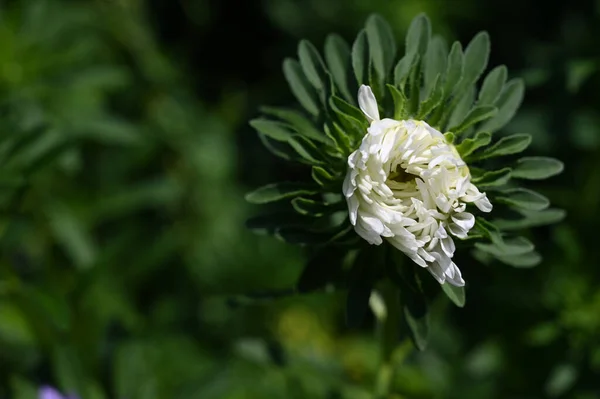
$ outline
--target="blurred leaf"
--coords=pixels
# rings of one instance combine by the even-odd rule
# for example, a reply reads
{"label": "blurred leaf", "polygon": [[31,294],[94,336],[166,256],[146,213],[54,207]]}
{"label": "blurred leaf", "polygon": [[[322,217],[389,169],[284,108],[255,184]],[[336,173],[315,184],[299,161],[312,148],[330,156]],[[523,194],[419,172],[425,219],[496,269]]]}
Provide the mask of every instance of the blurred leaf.
{"label": "blurred leaf", "polygon": [[274,139],[278,141],[286,141],[293,137],[294,133],[289,128],[286,124],[265,119],[255,119],[250,121],[250,125],[259,132],[266,136]]}
{"label": "blurred leaf", "polygon": [[359,328],[363,322],[369,308],[369,300],[373,286],[374,280],[371,268],[374,267],[373,263],[377,259],[368,259],[369,255],[367,250],[362,250],[357,257],[352,267],[349,277],[349,286],[346,299],[346,308],[345,313],[346,325],[350,328]]}
{"label": "blurred leaf", "polygon": [[[279,118],[288,123],[291,128],[297,133],[309,139],[318,141],[325,144],[330,144],[330,141],[323,131],[318,130],[312,122],[301,113],[293,110],[271,107],[262,107],[261,111],[265,113]],[[255,119],[249,124],[257,123],[260,125],[254,129],[260,130],[260,128],[266,129],[266,127],[261,126],[265,119]],[[286,125],[283,125],[284,130]]]}
{"label": "blurred leaf", "polygon": [[27,381],[14,375],[11,379],[11,389],[14,395],[14,399],[40,399],[38,393],[38,388]]}
{"label": "blurred leaf", "polygon": [[510,256],[524,255],[534,250],[534,245],[524,237],[516,237],[513,238],[489,244],[483,243],[476,243],[475,247],[480,250],[487,252],[497,257]]}
{"label": "blurred leaf", "polygon": [[49,206],[47,212],[51,227],[57,239],[63,246],[77,267],[81,269],[86,269],[90,267],[95,263],[97,254],[96,244],[87,226],[83,225],[83,221],[68,207],[62,204],[55,203]]}
{"label": "blurred leaf", "polygon": [[325,41],[325,50],[324,50],[326,62],[333,79],[342,96],[351,104],[355,104],[356,100],[355,98],[356,94],[351,89],[355,85],[350,85],[352,69],[351,49],[341,36],[334,34],[330,34]]}
{"label": "blurred leaf", "polygon": [[403,295],[405,303],[403,309],[406,322],[409,328],[411,338],[416,347],[421,351],[426,349],[429,335],[429,319],[427,305],[425,301],[425,297],[423,293],[412,293],[409,295]]}
{"label": "blurred leaf", "polygon": [[537,252],[533,251],[523,254],[515,255],[497,256],[496,258],[502,262],[508,265],[519,268],[528,268],[533,267],[538,265],[542,260],[541,256]]}
{"label": "blurred leaf", "polygon": [[578,372],[574,365],[570,364],[560,364],[553,368],[553,369],[545,384],[545,392],[551,397],[556,397],[564,395],[567,391],[573,387],[578,378]]}
{"label": "blurred leaf", "polygon": [[335,249],[330,248],[321,250],[311,257],[305,266],[297,282],[297,289],[301,292],[310,292],[322,288],[336,280],[340,277],[343,261],[346,253]]}
{"label": "blurred leaf", "polygon": [[52,360],[53,371],[54,371],[56,378],[62,391],[76,394],[78,396],[83,396],[87,394],[87,391],[85,387],[86,376],[78,355],[72,347],[58,344],[54,349]]}
{"label": "blurred leaf", "polygon": [[301,105],[311,114],[315,116],[319,114],[319,103],[317,93],[306,78],[303,72],[301,65],[295,60],[287,58],[283,64],[283,72],[292,92]]}
{"label": "blurred leaf", "polygon": [[311,195],[317,193],[317,188],[311,184],[307,184],[288,182],[283,182],[281,183],[275,183],[266,185],[246,194],[245,199],[249,202],[255,204],[263,204],[301,195]]}
{"label": "blurred leaf", "polygon": [[26,318],[22,313],[21,310],[9,302],[5,301],[0,301],[0,341],[12,345],[17,345],[32,346],[36,344],[36,338]]}
{"label": "blurred leaf", "polygon": [[367,35],[365,30],[361,30],[354,41],[352,48],[352,64],[356,79],[359,85],[362,84],[368,84],[369,73],[370,57],[369,43],[367,40]]}
{"label": "blurred leaf", "polygon": [[495,117],[484,123],[483,123],[479,129],[483,131],[488,131],[492,133],[499,130],[507,124],[512,118],[521,104],[524,96],[524,82],[520,79],[512,79],[506,83],[500,95],[494,104],[498,108],[498,112]]}
{"label": "blurred leaf", "polygon": [[581,59],[569,61],[566,67],[566,88],[570,93],[574,93],[578,92],[585,81],[596,72],[599,70],[598,65],[596,61],[592,59]]}
{"label": "blurred leaf", "polygon": [[540,211],[545,209],[550,205],[550,201],[542,195],[534,191],[523,188],[512,188],[510,189],[502,190],[496,199],[497,201],[516,207],[527,210],[536,211]]}
{"label": "blurred leaf", "polygon": [[396,45],[392,31],[388,23],[381,16],[374,14],[368,18],[365,25],[365,29],[371,60],[379,78],[383,81],[385,81],[393,64],[396,54]]}
{"label": "blurred leaf", "polygon": [[133,342],[120,345],[118,349],[115,358],[112,370],[114,383],[117,396],[122,398],[139,399],[155,399],[159,397],[158,386],[158,380],[153,376],[152,367],[152,355],[150,348],[142,343]]}
{"label": "blurred leaf", "polygon": [[564,168],[564,164],[559,160],[547,157],[525,157],[518,160],[513,168],[512,175],[515,178],[534,180],[539,180],[548,178],[561,173]]}
{"label": "blurred leaf", "polygon": [[484,105],[495,104],[506,82],[507,76],[507,66],[501,65],[490,71],[484,80],[478,96],[478,105]]}
{"label": "blurred leaf", "polygon": [[406,54],[413,55],[419,54],[420,56],[424,56],[426,54],[431,36],[431,24],[428,17],[424,14],[418,14],[411,22],[406,35]]}
{"label": "blurred leaf", "polygon": [[298,49],[298,55],[301,67],[308,80],[318,91],[323,92],[329,85],[329,75],[326,69],[323,61],[316,48],[308,40],[301,40]]}
{"label": "blurred leaf", "polygon": [[503,230],[516,230],[552,224],[559,222],[565,218],[566,214],[565,210],[552,208],[539,211],[529,211],[521,210],[522,218],[516,220],[502,219],[494,220],[494,223]]}
{"label": "blurred leaf", "polygon": [[449,283],[445,283],[441,285],[443,291],[452,302],[457,306],[461,308],[465,306],[466,300],[465,291],[464,287],[457,287]]}

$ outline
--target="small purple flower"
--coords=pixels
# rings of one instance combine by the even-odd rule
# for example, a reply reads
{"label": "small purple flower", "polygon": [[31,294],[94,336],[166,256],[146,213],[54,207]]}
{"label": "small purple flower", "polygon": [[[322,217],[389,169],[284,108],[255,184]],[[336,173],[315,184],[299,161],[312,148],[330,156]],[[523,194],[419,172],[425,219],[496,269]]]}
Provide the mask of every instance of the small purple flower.
{"label": "small purple flower", "polygon": [[73,395],[70,395],[64,396],[58,391],[52,387],[48,386],[42,386],[39,390],[38,395],[38,399],[78,399],[78,397]]}

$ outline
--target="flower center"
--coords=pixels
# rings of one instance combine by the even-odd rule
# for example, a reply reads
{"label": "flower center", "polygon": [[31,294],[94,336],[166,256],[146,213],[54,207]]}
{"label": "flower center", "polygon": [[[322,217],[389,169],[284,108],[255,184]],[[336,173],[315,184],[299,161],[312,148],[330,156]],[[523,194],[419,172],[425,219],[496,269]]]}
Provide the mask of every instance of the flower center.
{"label": "flower center", "polygon": [[407,183],[413,181],[418,176],[407,172],[399,165],[398,165],[395,171],[391,172],[388,176],[388,180],[392,180],[399,183]]}

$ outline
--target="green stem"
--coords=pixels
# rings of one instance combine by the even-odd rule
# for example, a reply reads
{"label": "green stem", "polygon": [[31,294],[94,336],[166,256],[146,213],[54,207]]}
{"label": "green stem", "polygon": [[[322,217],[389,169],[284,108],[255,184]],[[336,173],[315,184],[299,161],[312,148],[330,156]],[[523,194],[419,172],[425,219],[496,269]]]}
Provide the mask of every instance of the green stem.
{"label": "green stem", "polygon": [[390,280],[385,280],[381,285],[378,291],[382,298],[386,308],[385,316],[378,318],[377,325],[377,332],[380,345],[380,363],[375,390],[375,399],[383,399],[389,396],[393,375],[392,356],[398,342],[398,334],[400,311],[399,295],[397,287]]}

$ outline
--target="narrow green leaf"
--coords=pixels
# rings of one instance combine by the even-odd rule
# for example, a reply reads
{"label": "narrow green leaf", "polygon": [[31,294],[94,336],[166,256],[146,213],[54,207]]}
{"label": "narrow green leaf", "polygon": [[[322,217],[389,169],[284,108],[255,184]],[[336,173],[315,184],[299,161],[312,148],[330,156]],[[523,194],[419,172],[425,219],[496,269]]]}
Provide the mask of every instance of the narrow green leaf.
{"label": "narrow green leaf", "polygon": [[386,80],[394,61],[396,54],[396,45],[392,30],[388,23],[380,15],[372,15],[366,20],[365,29],[369,46],[371,59],[375,70],[379,78],[384,81]]}
{"label": "narrow green leaf", "polygon": [[429,96],[432,90],[435,86],[438,75],[442,76],[441,88],[443,91],[443,78],[447,63],[448,53],[447,44],[443,38],[435,35],[429,43],[424,60],[424,72],[423,76],[424,80],[424,86],[425,96]]}
{"label": "narrow green leaf", "polygon": [[514,238],[506,239],[501,242],[489,243],[475,243],[475,247],[480,250],[491,254],[496,257],[517,256],[524,255],[533,251],[534,249],[534,245],[524,237],[516,237]]}
{"label": "narrow green leaf", "polygon": [[501,93],[507,78],[507,70],[506,66],[502,65],[495,68],[490,72],[488,74],[484,80],[478,96],[478,105],[484,105],[495,104],[496,101]]}
{"label": "narrow green leaf", "polygon": [[496,198],[497,201],[508,205],[527,210],[536,211],[540,211],[545,209],[550,205],[550,201],[544,196],[534,191],[523,188],[510,188],[512,189],[503,190]]}
{"label": "narrow green leaf", "polygon": [[504,87],[502,92],[494,104],[499,110],[496,116],[485,123],[481,126],[481,130],[488,131],[492,133],[504,127],[512,118],[522,102],[524,94],[524,82],[520,79],[511,79]]}
{"label": "narrow green leaf", "polygon": [[488,132],[478,132],[474,138],[466,138],[459,144],[455,147],[463,159],[465,158],[481,147],[487,146],[491,141],[491,134]]}
{"label": "narrow green leaf", "polygon": [[536,251],[534,251],[527,253],[518,255],[498,256],[496,258],[503,263],[507,264],[507,265],[519,268],[528,268],[533,267],[537,265],[541,262],[542,258]]}
{"label": "narrow green leaf", "polygon": [[449,283],[445,283],[441,285],[443,291],[452,302],[457,306],[461,308],[465,306],[466,301],[465,288],[463,287],[457,287]]}
{"label": "narrow green leaf", "polygon": [[282,108],[270,107],[260,107],[262,112],[268,115],[274,116],[288,123],[296,133],[312,140],[318,141],[325,144],[332,144],[331,140],[321,131],[314,125],[314,123],[307,118],[300,112],[294,110]]}
{"label": "narrow green leaf", "polygon": [[311,174],[313,179],[321,186],[330,186],[334,181],[335,183],[336,178],[323,168],[318,166],[313,166]]}
{"label": "narrow green leaf", "polygon": [[447,132],[443,134],[445,139],[447,143],[452,144],[455,142],[456,136],[451,132]]}
{"label": "narrow green leaf", "polygon": [[301,105],[311,114],[315,116],[319,114],[319,102],[317,93],[306,78],[298,61],[289,58],[283,61],[283,72],[292,92]]}
{"label": "narrow green leaf", "polygon": [[426,100],[421,102],[418,113],[417,118],[418,119],[422,120],[428,115],[442,102],[444,93],[443,92],[443,86],[441,74],[437,76],[433,84],[433,89],[430,94]]}
{"label": "narrow green leaf", "polygon": [[330,105],[334,110],[338,112],[346,115],[352,118],[365,127],[365,133],[368,126],[368,121],[364,113],[358,108],[352,105],[340,98],[336,96],[331,96],[330,101]]}
{"label": "narrow green leaf", "polygon": [[319,53],[312,43],[306,40],[301,40],[298,49],[298,57],[304,74],[308,80],[318,91],[322,92],[329,87],[329,77],[323,61]]}
{"label": "narrow green leaf", "polygon": [[352,47],[352,64],[356,79],[358,84],[368,84],[369,75],[370,57],[369,44],[367,40],[367,35],[365,31],[361,29]]}
{"label": "narrow green leaf", "polygon": [[263,204],[301,195],[312,195],[317,193],[317,187],[313,184],[306,184],[290,182],[282,182],[280,183],[275,183],[266,185],[246,194],[245,199],[249,202],[255,204]]}
{"label": "narrow green leaf", "polygon": [[416,56],[412,54],[405,54],[399,61],[396,65],[394,69],[394,85],[404,91],[404,86],[409,77],[410,71]]}
{"label": "narrow green leaf", "polygon": [[289,145],[293,148],[306,164],[307,163],[311,165],[320,164],[324,163],[321,160],[323,159],[324,155],[319,148],[317,148],[315,144],[309,140],[301,136],[296,136],[296,137],[287,141]]}
{"label": "narrow green leaf", "polygon": [[406,303],[404,306],[404,314],[406,323],[409,328],[411,338],[416,347],[421,351],[426,349],[428,340],[429,330],[429,317],[426,303],[423,294],[413,294],[414,298]]}
{"label": "narrow green leaf", "polygon": [[368,311],[369,305],[369,300],[373,286],[373,275],[372,271],[373,267],[373,259],[369,259],[369,250],[362,250],[358,255],[352,267],[349,278],[349,287],[346,300],[346,323],[349,328],[355,328],[360,327]]}
{"label": "narrow green leaf", "polygon": [[453,93],[456,86],[461,79],[463,72],[463,61],[464,57],[461,44],[458,41],[453,43],[448,58],[446,70],[444,76],[444,88],[443,90],[445,99],[449,97]]}
{"label": "narrow green leaf", "polygon": [[504,168],[499,170],[486,172],[482,175],[477,177],[472,178],[472,182],[481,190],[490,189],[501,186],[505,185],[509,181],[511,177],[511,168]]}
{"label": "narrow green leaf", "polygon": [[366,132],[361,129],[361,125],[352,118],[343,113],[339,113],[338,116],[344,126],[334,122],[324,126],[326,135],[332,139],[336,144],[337,149],[339,153],[346,157],[352,152],[354,147],[353,143],[355,138],[362,137]]}
{"label": "narrow green leaf", "polygon": [[265,119],[255,119],[251,120],[249,124],[256,130],[260,133],[275,140],[280,141],[286,141],[294,136],[294,132],[291,130],[289,125],[279,122],[269,120]]}
{"label": "narrow green leaf", "polygon": [[77,267],[81,269],[87,269],[94,265],[98,253],[96,244],[93,236],[90,232],[88,226],[85,225],[80,217],[68,206],[61,204],[53,204],[47,209],[47,214],[50,221],[50,225],[58,242],[60,242]]}
{"label": "narrow green leaf", "polygon": [[483,105],[472,108],[459,125],[452,127],[449,130],[456,134],[462,133],[468,129],[475,124],[490,118],[494,116],[498,111],[496,107],[488,105]]}
{"label": "narrow green leaf", "polygon": [[512,177],[522,179],[539,180],[548,178],[561,173],[564,168],[564,164],[559,160],[547,157],[525,157],[518,160],[513,168]]}
{"label": "narrow green leaf", "polygon": [[490,40],[487,32],[479,32],[471,41],[467,46],[464,53],[464,64],[462,78],[460,84],[463,89],[466,89],[475,83],[481,75],[487,66],[490,50]]}
{"label": "narrow green leaf", "polygon": [[392,95],[394,103],[394,119],[398,120],[402,120],[408,118],[408,100],[404,94],[395,86],[388,84],[387,87]]}
{"label": "narrow green leaf", "polygon": [[523,218],[515,220],[501,219],[494,220],[494,223],[503,230],[518,230],[527,228],[536,227],[552,224],[562,221],[566,217],[566,212],[561,209],[552,208],[539,211],[531,211],[519,210],[523,217]]}
{"label": "narrow green leaf", "polygon": [[408,86],[409,88],[407,96],[409,100],[409,115],[414,115],[418,110],[419,105],[420,101],[421,91],[421,68],[422,62],[421,57],[417,54],[414,59],[411,68],[409,75]]}
{"label": "narrow green leaf", "polygon": [[513,135],[503,137],[491,146],[486,148],[482,153],[478,155],[477,159],[485,159],[494,157],[510,155],[522,152],[528,147],[532,139],[531,135],[527,134],[515,134]]}
{"label": "narrow green leaf", "polygon": [[321,201],[317,201],[300,197],[296,197],[291,201],[294,209],[299,213],[303,215],[314,217],[321,217],[330,214],[338,210],[344,209],[342,208],[343,203],[331,204],[326,204]]}
{"label": "narrow green leaf", "polygon": [[431,38],[431,24],[428,17],[422,13],[417,16],[412,20],[406,35],[406,54],[417,54],[424,56],[427,50],[429,42]]}
{"label": "narrow green leaf", "polygon": [[[475,88],[472,86],[465,91],[463,93],[461,97],[458,97],[458,101],[454,101],[452,102],[454,106],[447,107],[444,111],[444,115],[442,118],[442,123],[444,127],[444,130],[449,130],[448,127],[457,125],[464,120],[472,106],[475,96]],[[445,123],[443,122],[448,121]]]}
{"label": "narrow green leaf", "polygon": [[499,244],[503,242],[499,229],[496,225],[481,217],[476,217],[475,226],[476,230],[477,230],[484,236],[490,240],[493,244]]}
{"label": "narrow green leaf", "polygon": [[351,51],[349,46],[342,37],[336,34],[331,34],[326,39],[324,49],[326,63],[334,81],[341,95],[352,104],[356,104],[356,88],[352,85],[353,91],[350,85],[352,70],[352,66]]}

